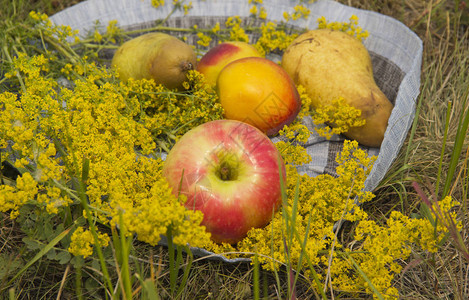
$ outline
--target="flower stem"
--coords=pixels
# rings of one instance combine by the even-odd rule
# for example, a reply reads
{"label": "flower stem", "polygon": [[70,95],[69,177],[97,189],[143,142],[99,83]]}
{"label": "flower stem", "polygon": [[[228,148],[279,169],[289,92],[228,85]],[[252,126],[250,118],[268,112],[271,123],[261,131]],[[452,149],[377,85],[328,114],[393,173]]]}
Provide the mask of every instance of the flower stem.
{"label": "flower stem", "polygon": [[112,293],[113,289],[108,270],[107,269],[105,259],[101,247],[95,224],[92,218],[91,211],[88,205],[88,201],[85,190],[84,184],[81,180],[77,180],[78,182],[78,190],[79,196],[81,200],[81,203],[85,211],[86,217],[95,242],[96,247],[95,248],[97,252],[103,274],[104,279],[108,289],[108,293]]}
{"label": "flower stem", "polygon": [[[13,66],[13,61],[8,50],[7,46],[5,44],[2,49],[9,63],[11,63]],[[19,82],[24,93],[26,92],[26,88],[23,80],[21,76],[20,75],[19,71],[16,69],[15,68],[17,79],[18,77]]]}

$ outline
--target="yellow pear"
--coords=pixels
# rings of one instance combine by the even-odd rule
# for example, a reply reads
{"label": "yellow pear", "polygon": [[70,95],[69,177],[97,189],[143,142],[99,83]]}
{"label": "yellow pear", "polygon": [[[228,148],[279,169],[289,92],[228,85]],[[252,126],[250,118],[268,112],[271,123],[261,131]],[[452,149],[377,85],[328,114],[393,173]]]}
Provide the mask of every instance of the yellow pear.
{"label": "yellow pear", "polygon": [[197,61],[195,52],[192,47],[175,37],[164,33],[148,33],[127,41],[118,48],[113,57],[111,65],[117,70],[118,75],[121,80],[126,81],[130,78],[139,79],[153,79],[158,84],[162,84],[170,89],[183,89],[182,83],[187,80],[186,74],[188,70],[195,69]]}
{"label": "yellow pear", "polygon": [[359,40],[349,34],[339,31],[327,29],[316,29],[304,33],[297,37],[285,51],[282,58],[282,66],[295,82],[304,86],[312,101],[313,109],[321,105],[327,105],[342,96],[347,104],[361,110],[361,117],[367,121],[365,125],[352,128],[344,134],[347,138],[353,139],[366,146],[377,147],[381,145],[391,112],[393,108],[392,104],[376,84],[373,75],[371,59],[367,50]]}

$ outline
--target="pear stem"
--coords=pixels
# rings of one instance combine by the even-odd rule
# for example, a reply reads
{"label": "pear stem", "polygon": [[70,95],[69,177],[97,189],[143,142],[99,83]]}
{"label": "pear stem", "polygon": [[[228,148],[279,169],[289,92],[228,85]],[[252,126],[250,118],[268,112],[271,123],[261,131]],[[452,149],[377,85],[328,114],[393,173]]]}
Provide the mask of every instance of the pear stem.
{"label": "pear stem", "polygon": [[181,63],[181,70],[184,72],[186,72],[190,70],[194,70],[194,66],[191,62],[187,61],[185,61]]}

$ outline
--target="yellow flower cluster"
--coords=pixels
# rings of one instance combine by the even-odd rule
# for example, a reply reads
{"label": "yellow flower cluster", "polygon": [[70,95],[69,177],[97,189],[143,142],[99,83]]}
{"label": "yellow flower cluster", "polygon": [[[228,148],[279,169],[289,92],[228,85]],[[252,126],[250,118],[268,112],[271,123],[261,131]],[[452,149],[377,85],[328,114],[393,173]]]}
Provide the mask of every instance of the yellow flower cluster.
{"label": "yellow flower cluster", "polygon": [[216,34],[220,31],[220,23],[218,22],[212,27],[211,32],[211,33]]}
{"label": "yellow flower cluster", "polygon": [[329,29],[341,31],[345,32],[361,41],[365,40],[369,36],[369,32],[367,30],[363,30],[358,24],[358,18],[356,15],[352,15],[349,19],[349,22],[328,22],[324,16],[321,17],[317,20],[319,29],[327,28]]}
{"label": "yellow flower cluster", "polygon": [[188,242],[191,246],[198,247],[202,247],[211,243],[210,238],[210,234],[205,231],[204,227],[200,226],[203,217],[202,213],[198,211],[188,210],[183,206],[185,199],[179,199],[173,195],[166,181],[160,178],[149,190],[139,191],[139,194],[133,195],[135,204],[124,211],[123,218],[128,230],[136,233],[139,239],[152,245],[156,245],[160,240],[162,234],[167,236],[167,232],[170,228],[174,244],[185,246]]}
{"label": "yellow flower cluster", "polygon": [[101,42],[103,38],[100,32],[96,29],[94,32],[93,37],[94,42],[98,42],[97,43]]}
{"label": "yellow flower cluster", "polygon": [[231,16],[233,17],[228,17],[225,23],[225,25],[229,30],[230,28],[230,33],[229,40],[234,41],[238,41],[249,42],[249,38],[245,31],[241,25],[242,21],[240,17],[238,16]]}
{"label": "yellow flower cluster", "polygon": [[305,87],[300,84],[298,85],[297,86],[297,90],[299,94],[300,97],[301,107],[296,120],[294,121],[296,122],[303,119],[305,117],[310,116],[310,110],[312,101],[307,92]]}
{"label": "yellow flower cluster", "polygon": [[188,15],[190,10],[193,8],[193,5],[191,0],[188,4],[184,4],[183,7],[184,15]]}
{"label": "yellow flower cluster", "polygon": [[327,124],[331,125],[320,128],[316,128],[316,130],[320,136],[323,136],[329,139],[334,134],[340,134],[346,132],[351,128],[365,125],[366,121],[365,119],[361,118],[361,110],[347,104],[344,98],[340,97],[340,98],[333,100],[330,104],[317,107],[312,113],[312,117],[316,124]]}
{"label": "yellow flower cluster", "polygon": [[288,22],[290,20],[297,20],[301,18],[305,19],[309,19],[308,18],[311,12],[306,6],[302,5],[297,5],[293,7],[294,11],[291,14],[287,12],[283,12],[283,16],[286,22],[287,21]]}
{"label": "yellow flower cluster", "polygon": [[278,134],[284,136],[289,140],[285,141],[282,140],[275,143],[275,145],[283,157],[286,164],[297,165],[307,164],[311,161],[311,157],[307,153],[306,149],[303,145],[308,139],[310,135],[310,131],[306,126],[297,122],[285,127]]}
{"label": "yellow flower cluster", "polygon": [[[10,75],[18,75],[24,83],[24,90],[17,96],[7,92],[0,94],[0,133],[0,145],[4,148],[9,147],[8,157],[2,154],[2,160],[7,159],[13,161],[22,174],[16,181],[16,186],[0,185],[0,211],[10,211],[12,218],[16,217],[20,208],[27,202],[46,209],[48,213],[57,213],[62,207],[73,204],[80,212],[80,202],[75,183],[80,177],[86,187],[86,194],[92,214],[104,224],[118,225],[118,212],[124,212],[126,225],[149,243],[156,244],[169,227],[175,234],[175,243],[202,245],[210,238],[200,224],[202,217],[199,213],[186,211],[182,203],[172,196],[161,174],[162,160],[147,156],[155,152],[156,146],[153,136],[161,129],[157,139],[167,137],[172,143],[188,129],[222,115],[221,106],[216,103],[215,92],[206,88],[200,74],[195,72],[189,76],[188,83],[191,93],[177,93],[156,85],[153,81],[133,81],[126,83],[114,81],[114,75],[92,63],[81,61],[77,64],[63,66],[64,73],[71,81],[74,90],[58,85],[54,78],[47,75],[49,61],[42,56],[31,57],[21,54],[14,61]],[[89,255],[87,235],[77,232],[71,251],[78,253],[80,247],[87,250],[80,255]],[[142,218],[141,211],[154,213],[152,217]],[[158,126],[153,132],[148,129],[151,125]]]}
{"label": "yellow flower cluster", "polygon": [[[400,259],[406,260],[411,254],[411,244],[418,245],[423,249],[430,252],[436,252],[440,243],[445,237],[448,231],[447,227],[440,224],[434,226],[430,220],[418,218],[410,218],[397,211],[393,211],[386,222],[386,226],[381,226],[370,220],[363,220],[359,222],[355,232],[355,240],[363,242],[350,254],[360,267],[367,275],[369,279],[378,290],[382,291],[391,299],[398,297],[397,289],[391,286],[393,276],[401,271],[402,268],[398,261]],[[447,197],[433,205],[439,205],[443,213],[451,215],[452,220],[456,220],[456,215],[450,212],[454,206],[460,205],[450,197]],[[370,288],[362,278],[358,277],[354,278],[342,278],[342,284],[350,285],[360,283],[371,293]],[[461,222],[456,222],[458,227],[461,228]],[[432,217],[437,219],[437,215],[433,214]]]}
{"label": "yellow flower cluster", "polygon": [[301,123],[304,117],[310,115],[310,108],[311,99],[308,95],[305,88],[301,85],[297,85],[297,89],[300,97],[301,104],[301,108],[295,120],[289,125],[284,127],[278,134],[287,138],[287,141],[282,140],[275,143],[275,145],[281,154],[286,164],[295,165],[301,165],[309,163],[311,159],[304,146],[311,134],[310,130],[306,126]]}
{"label": "yellow flower cluster", "polygon": [[211,37],[207,35],[202,32],[197,32],[197,35],[198,39],[197,44],[200,45],[204,47],[208,47],[209,46],[212,39]]}
{"label": "yellow flower cluster", "polygon": [[165,1],[163,0],[151,0],[151,3],[153,7],[157,8],[164,5],[165,3]]}
{"label": "yellow flower cluster", "polygon": [[32,177],[30,173],[26,173],[16,179],[16,187],[11,186],[7,185],[0,185],[0,211],[5,212],[10,210],[10,218],[15,219],[19,214],[19,209],[24,205],[29,202],[33,200],[37,194],[38,190],[37,183]]}
{"label": "yellow flower cluster", "polygon": [[49,18],[48,18],[47,14],[35,12],[36,11],[31,11],[29,15],[31,19],[37,21],[37,25],[43,30],[43,35],[52,37],[57,38],[60,42],[66,41],[67,38],[72,37],[77,41],[79,40],[78,34],[78,30],[72,30],[70,26],[66,25],[61,25],[57,26],[53,25]]}
{"label": "yellow flower cluster", "polygon": [[291,34],[286,33],[284,28],[279,26],[273,22],[266,22],[261,24],[260,31],[261,29],[260,36],[254,45],[261,55],[264,55],[273,51],[278,50],[285,50],[298,35],[297,33]]}
{"label": "yellow flower cluster", "polygon": [[92,38],[94,43],[99,43],[103,44],[112,43],[116,43],[116,38],[122,35],[123,34],[123,30],[117,25],[117,20],[110,20],[104,31],[99,28],[95,28],[93,32]]}
{"label": "yellow flower cluster", "polygon": [[265,7],[262,6],[258,7],[257,5],[253,5],[250,9],[250,12],[253,17],[257,17],[264,20],[267,18],[267,12],[265,8]]}
{"label": "yellow flower cluster", "polygon": [[62,191],[58,188],[54,186],[45,186],[45,193],[41,193],[37,195],[37,200],[38,204],[45,205],[46,210],[48,214],[56,214],[59,212],[59,208],[72,204],[74,202],[66,195],[62,195]]}
{"label": "yellow flower cluster", "polygon": [[107,247],[109,243],[110,239],[107,234],[98,233],[98,245],[97,245],[92,233],[90,230],[86,230],[82,227],[78,227],[73,233],[71,237],[71,242],[68,251],[72,254],[76,256],[82,256],[85,258],[93,254],[93,245],[97,247]]}
{"label": "yellow flower cluster", "polygon": [[131,80],[126,84],[120,84],[120,94],[140,107],[139,116],[139,120],[144,127],[151,132],[160,149],[168,151],[180,137],[190,129],[205,122],[223,118],[223,110],[220,104],[215,90],[206,83],[203,75],[196,71],[190,71],[188,74],[188,80],[184,84],[185,88],[189,89],[191,93],[180,93],[168,90],[161,85],[157,85],[151,80]]}
{"label": "yellow flower cluster", "polygon": [[122,29],[117,25],[117,20],[112,20],[110,21],[109,21],[107,26],[106,29],[106,34],[111,38],[110,41],[114,43],[116,42],[115,37],[121,34],[122,33]]}
{"label": "yellow flower cluster", "polygon": [[47,15],[48,14],[40,13],[39,13],[35,11],[31,11],[29,15],[33,20],[39,21],[43,21],[49,23],[47,24],[51,24],[51,23]]}

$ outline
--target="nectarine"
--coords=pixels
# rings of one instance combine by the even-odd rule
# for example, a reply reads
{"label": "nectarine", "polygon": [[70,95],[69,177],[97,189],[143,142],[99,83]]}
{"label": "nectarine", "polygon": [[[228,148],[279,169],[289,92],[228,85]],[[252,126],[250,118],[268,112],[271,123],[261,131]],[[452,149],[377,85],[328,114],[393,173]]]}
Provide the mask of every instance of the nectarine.
{"label": "nectarine", "polygon": [[217,84],[217,91],[227,119],[232,119],[242,121],[252,125],[258,128],[265,133],[270,136],[274,135],[286,125],[290,124],[296,117],[300,111],[301,101],[295,85],[293,81],[283,68],[269,59],[258,57],[248,57],[233,61],[223,68],[218,77]]}

